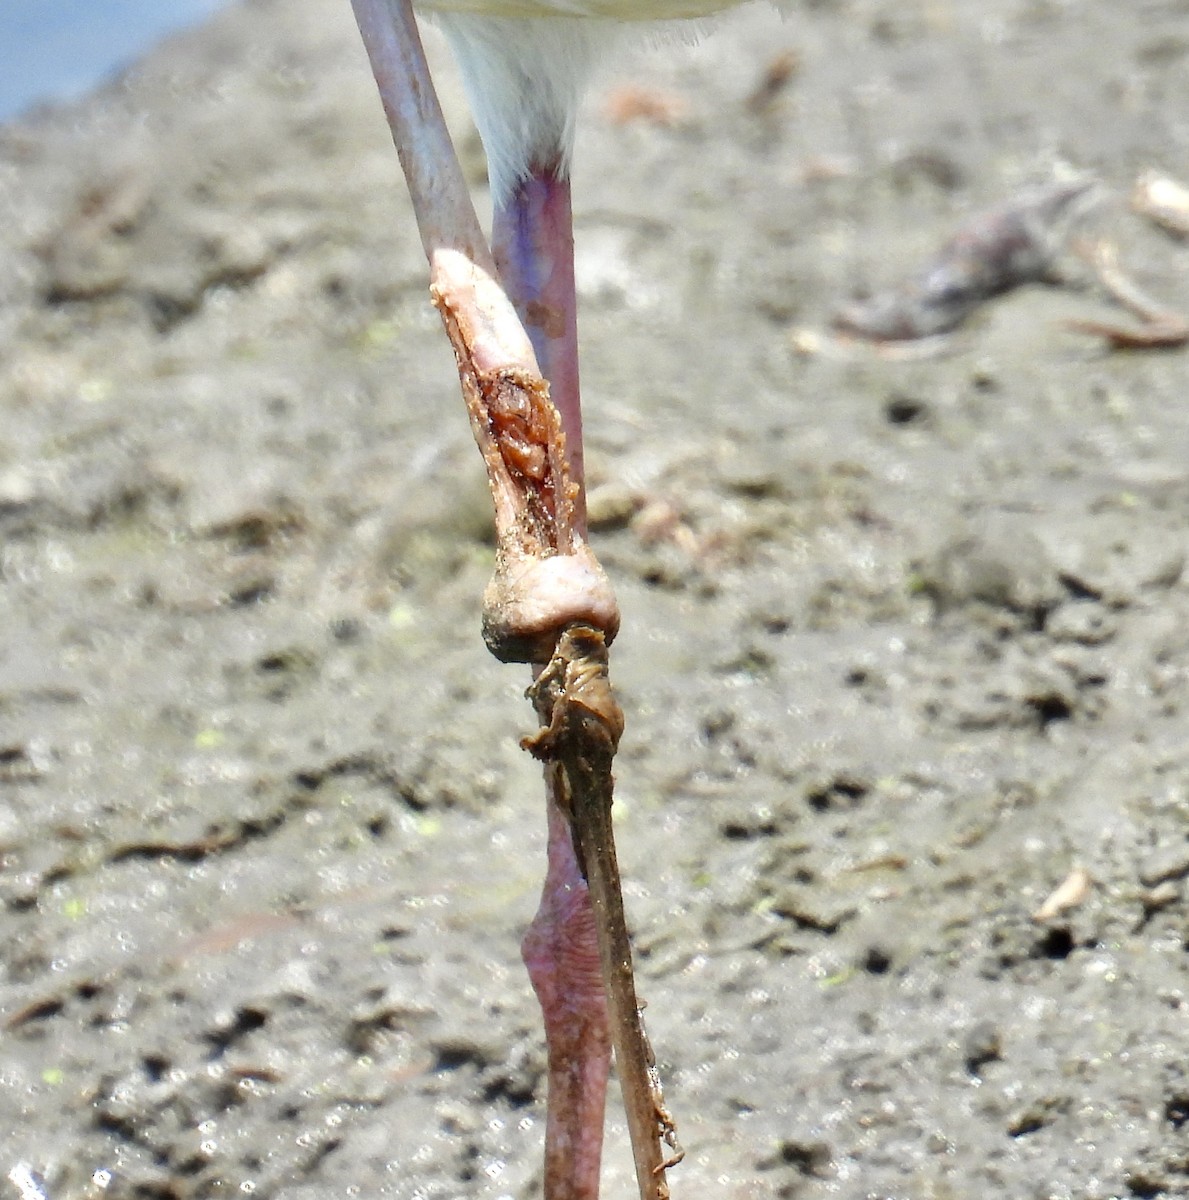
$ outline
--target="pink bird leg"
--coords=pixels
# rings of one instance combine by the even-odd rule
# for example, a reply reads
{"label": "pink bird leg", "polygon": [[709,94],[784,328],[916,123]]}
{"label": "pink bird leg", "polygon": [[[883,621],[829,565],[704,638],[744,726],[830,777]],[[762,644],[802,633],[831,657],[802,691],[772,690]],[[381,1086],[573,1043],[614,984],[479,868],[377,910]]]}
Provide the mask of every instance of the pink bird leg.
{"label": "pink bird leg", "polygon": [[598,1195],[606,1093],[612,1047],[593,914],[587,885],[579,868],[568,823],[550,786],[547,799],[548,867],[539,908],[523,940],[522,954],[542,1010],[547,1040],[549,1101],[547,1116],[544,1195],[550,1200],[594,1200]]}
{"label": "pink bird leg", "polygon": [[636,998],[611,825],[611,760],[623,726],[606,675],[606,648],[620,622],[613,592],[586,542],[569,181],[559,170],[564,148],[496,203],[494,260],[484,243],[435,97],[409,0],[352,0],[407,180],[431,271],[431,291],[455,350],[471,423],[491,481],[498,543],[496,573],[484,596],[484,637],[497,658],[535,663],[533,696],[545,726],[524,744],[546,762],[548,870],[540,908],[523,941],[523,955],[543,1011],[549,1064],[545,1200],[597,1200],[606,1089],[612,1043],[618,1059],[641,1197],[668,1200],[659,1138],[676,1148],[675,1131],[662,1101]]}
{"label": "pink bird leg", "polygon": [[[548,1051],[548,1103],[544,1194],[550,1200],[594,1200],[598,1195],[606,1093],[611,1054],[611,1040],[594,917],[588,887],[575,853],[570,823],[559,805],[553,772],[547,770],[548,869],[538,910],[522,942],[522,955],[542,1010]],[[577,533],[585,533],[585,507],[570,186],[553,164],[533,171],[493,213],[492,249],[499,275],[524,324],[561,420],[571,477],[579,486],[573,515]]]}
{"label": "pink bird leg", "polygon": [[504,202],[497,203],[493,217],[492,248],[498,273],[526,328],[542,372],[549,383],[551,399],[561,418],[571,478],[579,486],[574,507],[574,525],[580,536],[586,533],[583,440],[580,394],[570,178],[559,175],[559,163],[550,163],[533,171]]}

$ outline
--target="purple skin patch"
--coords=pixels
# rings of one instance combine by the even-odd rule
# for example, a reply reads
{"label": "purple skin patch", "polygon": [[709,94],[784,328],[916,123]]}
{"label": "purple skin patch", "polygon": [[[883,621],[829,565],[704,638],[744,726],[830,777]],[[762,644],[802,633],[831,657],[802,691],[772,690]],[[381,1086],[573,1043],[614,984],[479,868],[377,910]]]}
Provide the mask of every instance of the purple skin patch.
{"label": "purple skin patch", "polygon": [[[611,1054],[611,1037],[594,915],[589,890],[575,852],[571,827],[550,779],[547,804],[548,868],[540,906],[522,942],[522,954],[541,1007],[547,1035],[549,1104],[546,1137],[545,1194],[597,1200],[606,1096]],[[571,478],[581,486],[584,479],[580,401],[570,182],[553,164],[537,168],[495,207],[491,245],[500,279],[523,321],[564,431]],[[534,564],[532,586],[510,589],[535,605],[556,590],[548,579],[564,564],[586,578],[588,564],[576,558],[550,558]],[[575,532],[585,535],[585,490],[580,488],[574,511]]]}
{"label": "purple skin patch", "polygon": [[[584,480],[570,181],[559,175],[555,164],[537,168],[495,207],[491,244],[500,278],[523,321],[562,424],[571,478],[580,484]],[[584,490],[575,505],[575,529],[580,535],[586,534]]]}

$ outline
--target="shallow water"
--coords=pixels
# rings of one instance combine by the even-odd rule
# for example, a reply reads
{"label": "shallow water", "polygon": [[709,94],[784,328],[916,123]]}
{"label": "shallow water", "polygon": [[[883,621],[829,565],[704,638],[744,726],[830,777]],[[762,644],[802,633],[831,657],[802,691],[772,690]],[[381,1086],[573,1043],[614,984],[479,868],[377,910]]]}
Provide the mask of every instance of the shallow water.
{"label": "shallow water", "polygon": [[145,53],[159,39],[196,23],[223,6],[224,0],[54,0],[7,0],[0,10],[0,121],[8,119],[34,104],[77,97]]}

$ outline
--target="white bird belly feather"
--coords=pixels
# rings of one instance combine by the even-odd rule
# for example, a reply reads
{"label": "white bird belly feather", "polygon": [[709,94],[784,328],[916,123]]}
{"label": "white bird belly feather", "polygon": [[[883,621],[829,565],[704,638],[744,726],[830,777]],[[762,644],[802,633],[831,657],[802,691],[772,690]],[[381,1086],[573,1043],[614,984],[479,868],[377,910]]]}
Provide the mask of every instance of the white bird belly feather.
{"label": "white bird belly feather", "polygon": [[629,22],[661,21],[704,17],[737,5],[741,0],[418,0],[418,9],[436,12],[460,12],[515,19],[561,17]]}
{"label": "white bird belly feather", "polygon": [[552,167],[564,173],[568,169],[578,108],[593,69],[624,34],[625,23],[643,24],[701,18],[737,5],[743,0],[416,0],[417,7],[443,29],[459,62],[472,111],[486,151],[493,196],[499,203],[533,170]]}

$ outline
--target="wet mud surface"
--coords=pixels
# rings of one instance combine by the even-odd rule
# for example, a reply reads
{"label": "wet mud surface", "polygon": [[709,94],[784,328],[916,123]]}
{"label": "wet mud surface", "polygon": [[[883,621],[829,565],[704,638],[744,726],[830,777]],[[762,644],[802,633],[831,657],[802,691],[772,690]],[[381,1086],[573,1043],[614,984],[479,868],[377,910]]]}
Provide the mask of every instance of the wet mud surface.
{"label": "wet mud surface", "polygon": [[[1183,3],[860,1],[814,4],[786,22],[759,8],[736,15],[703,42],[621,60],[591,97],[575,170],[594,542],[618,589],[624,620],[611,665],[628,722],[619,760],[617,830],[648,1024],[688,1156],[670,1180],[679,1199],[1189,1196],[1187,879],[1189,875],[1189,362],[1184,351],[1116,354],[1063,321],[1118,316],[1075,253],[1060,257],[1061,280],[1009,291],[926,354],[897,354],[827,334],[839,306],[913,276],[967,217],[1072,168],[1101,181],[1091,232],[1115,240],[1127,270],[1172,308],[1189,309],[1189,249],[1128,211],[1124,198],[1139,173],[1189,163],[1189,56]],[[537,1014],[517,953],[545,866],[540,779],[516,740],[533,728],[522,673],[485,655],[477,617],[493,553],[482,479],[395,160],[345,3],[257,0],[163,50],[96,98],[0,129],[0,1169],[28,1162],[57,1197],[532,1197],[539,1193],[544,1060]],[[611,1107],[606,1195],[634,1194],[621,1116]],[[481,191],[482,160],[453,83],[447,89],[468,169]]]}

